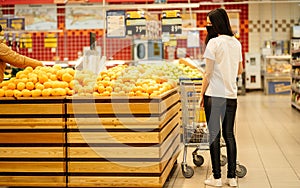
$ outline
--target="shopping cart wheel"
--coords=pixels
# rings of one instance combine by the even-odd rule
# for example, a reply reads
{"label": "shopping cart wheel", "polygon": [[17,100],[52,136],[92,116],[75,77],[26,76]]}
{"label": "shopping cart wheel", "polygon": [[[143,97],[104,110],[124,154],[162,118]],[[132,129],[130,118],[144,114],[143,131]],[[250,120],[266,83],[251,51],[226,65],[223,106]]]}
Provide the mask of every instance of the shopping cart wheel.
{"label": "shopping cart wheel", "polygon": [[182,164],[182,173],[185,178],[190,178],[194,175],[194,171],[193,168],[187,165]]}
{"label": "shopping cart wheel", "polygon": [[225,166],[227,163],[227,156],[225,155],[221,155],[221,157],[220,162],[221,166]]}
{"label": "shopping cart wheel", "polygon": [[237,165],[236,173],[237,177],[242,178],[247,174],[247,170],[245,166],[241,165]]}
{"label": "shopping cart wheel", "polygon": [[203,156],[199,155],[193,155],[193,162],[196,166],[200,167],[204,162],[204,160]]}

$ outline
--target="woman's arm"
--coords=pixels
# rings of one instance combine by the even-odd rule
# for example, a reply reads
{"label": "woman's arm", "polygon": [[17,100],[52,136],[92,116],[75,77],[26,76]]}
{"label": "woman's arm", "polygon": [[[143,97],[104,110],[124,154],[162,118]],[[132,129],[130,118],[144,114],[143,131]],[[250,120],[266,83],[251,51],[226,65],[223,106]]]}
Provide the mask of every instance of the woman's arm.
{"label": "woman's arm", "polygon": [[21,55],[14,51],[9,48],[6,44],[2,43],[0,43],[0,58],[2,62],[7,63],[19,68],[24,68],[28,66],[30,66],[34,68],[38,66],[43,66],[42,62],[39,61],[25,56]]}
{"label": "woman's arm", "polygon": [[213,71],[214,65],[214,61],[210,59],[205,59],[206,61],[205,71],[203,77],[201,92],[200,99],[200,106],[202,107],[204,106],[203,99],[205,93],[209,84],[211,76]]}
{"label": "woman's arm", "polygon": [[243,63],[241,61],[239,64],[238,71],[238,75],[241,75],[243,72]]}

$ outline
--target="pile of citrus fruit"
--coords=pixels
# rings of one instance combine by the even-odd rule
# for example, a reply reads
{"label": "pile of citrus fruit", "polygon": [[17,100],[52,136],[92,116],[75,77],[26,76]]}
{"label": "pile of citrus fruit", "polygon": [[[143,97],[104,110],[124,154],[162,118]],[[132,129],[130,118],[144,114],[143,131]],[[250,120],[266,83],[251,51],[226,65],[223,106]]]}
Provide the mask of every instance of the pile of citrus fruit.
{"label": "pile of citrus fruit", "polygon": [[[39,97],[62,96],[131,96],[154,97],[158,96],[173,88],[177,87],[177,73],[181,71],[183,77],[180,67],[173,65],[165,65],[141,65],[135,66],[119,65],[104,71],[97,75],[90,71],[86,70],[79,71],[71,68],[63,68],[59,65],[55,65],[52,67],[36,67],[35,69],[28,67],[23,70],[18,72],[15,77],[0,83],[0,97]],[[175,72],[176,76],[174,77]]]}

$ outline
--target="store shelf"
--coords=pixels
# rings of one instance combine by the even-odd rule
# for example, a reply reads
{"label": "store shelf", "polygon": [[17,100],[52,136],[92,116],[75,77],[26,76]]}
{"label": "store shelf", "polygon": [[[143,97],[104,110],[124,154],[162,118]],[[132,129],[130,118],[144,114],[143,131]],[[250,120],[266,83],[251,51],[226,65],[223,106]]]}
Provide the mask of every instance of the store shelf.
{"label": "store shelf", "polygon": [[300,93],[300,88],[295,86],[296,85],[292,85],[291,87],[292,91],[297,92],[295,93]]}
{"label": "store shelf", "polygon": [[300,105],[296,104],[295,102],[291,102],[291,105],[297,109],[300,110]]}
{"label": "store shelf", "polygon": [[292,79],[300,79],[300,75],[295,75],[293,74],[291,75]]}

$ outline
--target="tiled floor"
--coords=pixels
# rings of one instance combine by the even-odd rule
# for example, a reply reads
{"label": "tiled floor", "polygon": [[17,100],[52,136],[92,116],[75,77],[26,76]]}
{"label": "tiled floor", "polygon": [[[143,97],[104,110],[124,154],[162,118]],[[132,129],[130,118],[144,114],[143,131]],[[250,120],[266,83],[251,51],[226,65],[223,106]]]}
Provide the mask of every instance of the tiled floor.
{"label": "tiled floor", "polygon": [[[254,91],[238,97],[238,109],[236,123],[236,135],[238,147],[238,159],[242,165],[246,167],[248,172],[245,177],[238,179],[238,187],[243,188],[300,188],[300,112],[290,106],[290,96],[286,95],[264,95],[262,92]],[[191,161],[192,156],[191,153],[194,148],[189,148],[188,157],[188,164],[194,168],[195,172],[194,176],[189,179],[184,178],[181,172],[181,163],[183,159],[181,154],[178,159],[178,166],[170,180],[166,184],[165,188],[198,188],[211,187],[204,185],[204,181],[211,173],[209,151],[205,150],[201,151],[205,160],[204,164],[200,167],[196,167]],[[225,182],[226,174],[226,165],[222,169],[223,182]],[[222,154],[226,154],[225,148]],[[229,187],[224,184],[224,187]]]}

